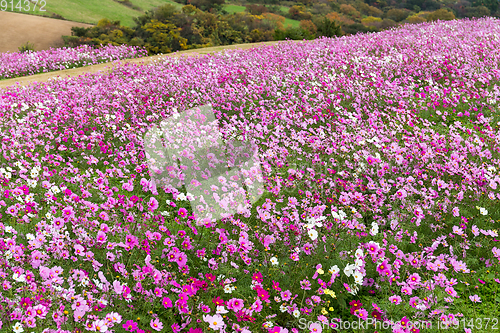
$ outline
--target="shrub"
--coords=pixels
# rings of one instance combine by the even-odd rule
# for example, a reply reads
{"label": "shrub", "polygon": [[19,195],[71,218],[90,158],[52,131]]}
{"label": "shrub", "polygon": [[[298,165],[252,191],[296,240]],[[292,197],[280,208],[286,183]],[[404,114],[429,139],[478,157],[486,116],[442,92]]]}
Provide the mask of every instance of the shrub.
{"label": "shrub", "polygon": [[423,18],[417,15],[414,15],[409,17],[405,20],[409,23],[414,24],[426,22],[426,19]]}
{"label": "shrub", "polygon": [[18,49],[20,53],[31,52],[35,51],[35,49],[34,44],[27,41],[27,42],[20,46]]}
{"label": "shrub", "polygon": [[427,18],[427,21],[448,20],[453,20],[455,19],[455,15],[449,10],[447,9],[439,9],[429,14]]}
{"label": "shrub", "polygon": [[340,25],[338,25],[333,21],[329,20],[326,16],[322,20],[317,23],[317,34],[316,32],[317,37],[322,37],[320,36],[329,37],[333,37],[340,36],[342,35],[342,31]]}
{"label": "shrub", "polygon": [[277,29],[275,31],[274,36],[274,40],[284,40],[288,39],[293,40],[312,40],[316,36],[312,35],[309,31],[299,28],[295,27],[290,27],[285,30]]}
{"label": "shrub", "polygon": [[361,20],[361,23],[366,26],[373,26],[379,28],[380,28],[382,21],[382,19],[377,17],[369,16]]}
{"label": "shrub", "polygon": [[391,9],[385,14],[385,18],[387,18],[397,22],[400,22],[407,18],[409,16],[409,12],[404,10],[398,9]]}
{"label": "shrub", "polygon": [[353,6],[346,4],[342,4],[340,7],[340,12],[348,16],[353,19],[360,19],[361,17],[361,13],[354,8]]}
{"label": "shrub", "polygon": [[302,20],[299,25],[301,29],[307,30],[309,32],[314,35],[317,31],[317,28],[315,24],[310,20]]}

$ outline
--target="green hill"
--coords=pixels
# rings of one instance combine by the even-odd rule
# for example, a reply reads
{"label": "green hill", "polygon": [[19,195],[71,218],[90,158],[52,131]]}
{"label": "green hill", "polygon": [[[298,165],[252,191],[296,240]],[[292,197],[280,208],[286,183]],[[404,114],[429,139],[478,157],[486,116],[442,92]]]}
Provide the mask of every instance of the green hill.
{"label": "green hill", "polygon": [[[119,20],[122,25],[132,27],[135,25],[133,18],[143,15],[147,11],[162,5],[170,4],[180,9],[183,5],[171,0],[73,0],[54,0],[46,1],[45,6],[35,5],[33,0],[29,11],[17,8],[8,5],[6,10],[10,11],[64,19],[77,22],[95,24],[102,18],[107,18],[113,21]],[[240,5],[228,3],[222,7],[229,13],[245,12],[245,7]],[[299,21],[287,18],[285,23],[295,27],[299,25]]]}

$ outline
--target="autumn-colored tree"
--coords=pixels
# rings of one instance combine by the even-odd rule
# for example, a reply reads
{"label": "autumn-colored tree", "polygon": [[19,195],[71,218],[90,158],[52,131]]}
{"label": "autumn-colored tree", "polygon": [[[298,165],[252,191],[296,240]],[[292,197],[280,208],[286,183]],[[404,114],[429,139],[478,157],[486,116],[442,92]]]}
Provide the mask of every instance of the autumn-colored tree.
{"label": "autumn-colored tree", "polygon": [[408,17],[406,20],[408,23],[415,24],[426,22],[426,19],[417,15],[415,15]]}
{"label": "autumn-colored tree", "polygon": [[455,15],[450,11],[447,9],[441,8],[443,9],[439,9],[429,14],[427,18],[427,21],[448,20],[453,20],[455,19]]}
{"label": "autumn-colored tree", "polygon": [[372,26],[378,28],[380,28],[382,23],[382,19],[378,17],[369,16],[361,20],[361,23],[366,26]]}
{"label": "autumn-colored tree", "polygon": [[326,17],[330,20],[336,22],[341,25],[348,25],[353,24],[356,22],[341,14],[340,14],[336,12],[332,12],[326,15]]}
{"label": "autumn-colored tree", "polygon": [[255,4],[252,4],[245,6],[246,8],[245,10],[251,14],[254,15],[261,15],[264,13],[268,12],[268,10],[266,6]]}
{"label": "autumn-colored tree", "polygon": [[371,6],[365,3],[358,3],[357,9],[361,12],[362,15],[364,15],[376,17],[380,17],[383,15],[383,11],[373,6]]}
{"label": "autumn-colored tree", "polygon": [[342,13],[353,19],[360,19],[361,17],[361,13],[355,9],[352,5],[346,4],[342,4],[341,6],[340,4],[340,9],[341,13]]}
{"label": "autumn-colored tree", "polygon": [[309,20],[312,18],[312,14],[308,12],[307,11],[304,6],[300,5],[293,5],[289,10],[289,15],[291,19],[300,20]]}
{"label": "autumn-colored tree", "polygon": [[301,20],[299,26],[302,29],[306,30],[312,34],[316,34],[317,30],[317,28],[315,24],[310,20]]}
{"label": "autumn-colored tree", "polygon": [[181,29],[170,23],[166,24],[154,19],[152,21],[144,25],[142,28],[151,35],[146,41],[144,46],[148,51],[155,54],[160,53],[164,53],[164,54],[180,50],[184,50],[187,49],[187,39],[181,37],[179,33]]}
{"label": "autumn-colored tree", "polygon": [[264,24],[267,20],[271,25],[273,25],[275,29],[283,29],[284,27],[285,17],[283,17],[283,16],[271,13],[266,13],[262,14],[263,18],[264,18],[263,21]]}

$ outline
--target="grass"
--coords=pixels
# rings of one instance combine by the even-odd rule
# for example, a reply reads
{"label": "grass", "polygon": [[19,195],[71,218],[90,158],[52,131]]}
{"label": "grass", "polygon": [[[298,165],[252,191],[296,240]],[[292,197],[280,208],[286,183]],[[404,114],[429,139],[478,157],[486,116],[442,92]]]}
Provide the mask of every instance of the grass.
{"label": "grass", "polygon": [[293,27],[299,27],[300,23],[300,21],[292,19],[286,18],[284,24],[285,28],[290,25]]}
{"label": "grass", "polygon": [[[31,4],[29,12],[23,11],[20,13],[27,13],[39,16],[49,16],[54,13],[61,16],[67,20],[84,23],[97,24],[100,19],[107,18],[113,21],[119,20],[122,25],[130,27],[136,26],[133,19],[156,7],[167,4],[170,4],[179,9],[184,6],[171,0],[129,0],[133,4],[142,10],[135,10],[116,1],[112,0],[49,0],[44,7],[45,11],[40,11],[40,5],[33,10],[34,3]],[[225,4],[224,9],[231,14],[245,11],[245,7],[240,5],[232,4]],[[285,23],[285,27],[289,25],[295,27],[299,27],[299,21],[286,18]],[[14,8],[13,12],[20,12],[19,10],[15,8],[16,3],[14,0]],[[288,7],[280,6],[283,10],[288,11]],[[10,4],[6,11],[11,11]]]}
{"label": "grass", "polygon": [[238,5],[230,4],[226,4],[228,5],[224,5],[223,7],[227,12],[231,14],[234,13],[244,12],[246,8],[246,7]]}

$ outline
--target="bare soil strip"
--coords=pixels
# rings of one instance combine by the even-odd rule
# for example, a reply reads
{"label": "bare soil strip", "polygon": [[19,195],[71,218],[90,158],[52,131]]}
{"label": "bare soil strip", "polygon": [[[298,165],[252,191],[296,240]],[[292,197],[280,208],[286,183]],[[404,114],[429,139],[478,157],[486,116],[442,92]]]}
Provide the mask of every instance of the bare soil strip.
{"label": "bare soil strip", "polygon": [[71,27],[75,26],[82,27],[90,27],[93,25],[76,22],[19,13],[0,11],[0,53],[11,52],[18,52],[18,47],[29,41],[34,44],[35,50],[44,50],[53,47],[61,47],[63,44],[62,35],[71,35]]}

